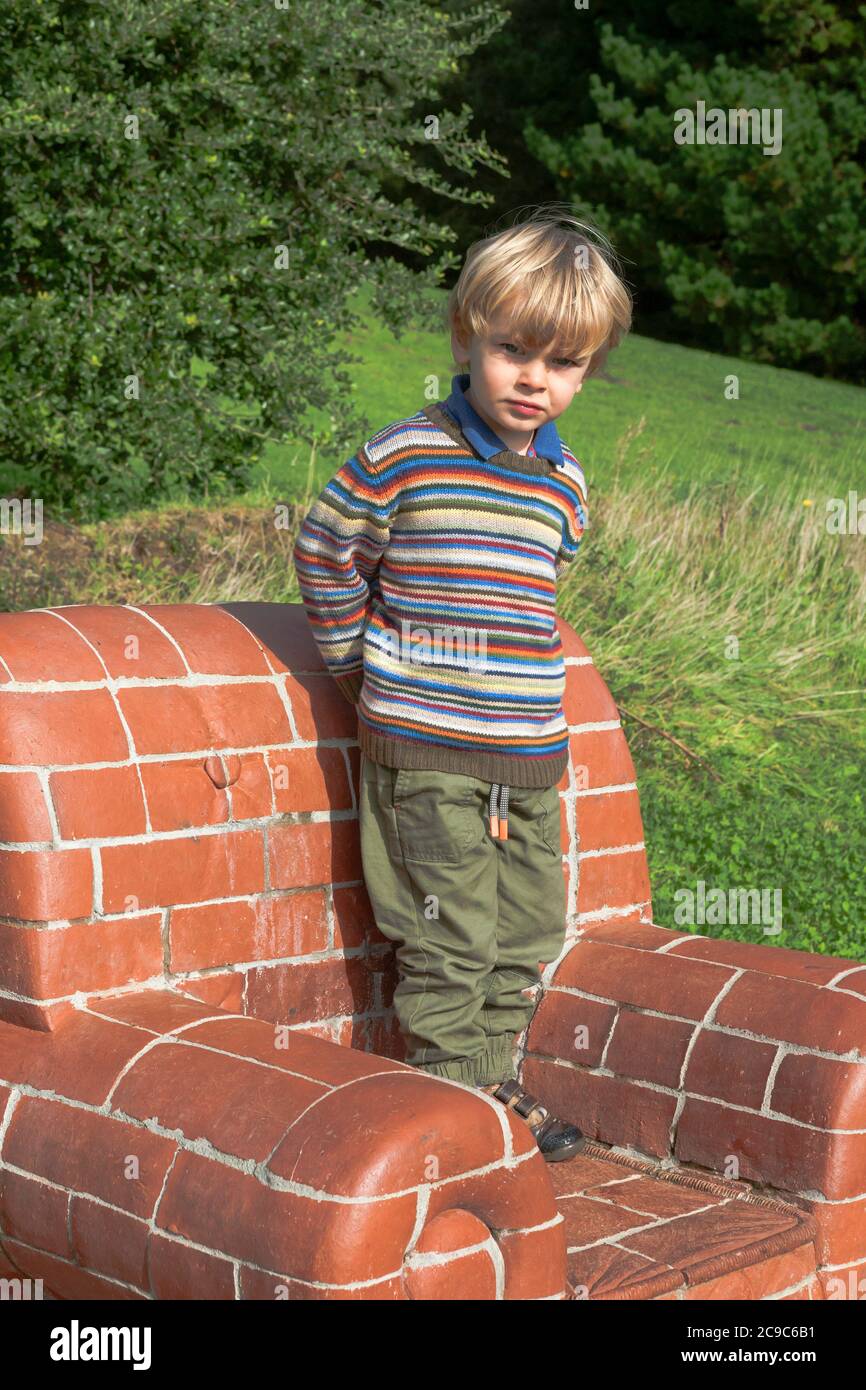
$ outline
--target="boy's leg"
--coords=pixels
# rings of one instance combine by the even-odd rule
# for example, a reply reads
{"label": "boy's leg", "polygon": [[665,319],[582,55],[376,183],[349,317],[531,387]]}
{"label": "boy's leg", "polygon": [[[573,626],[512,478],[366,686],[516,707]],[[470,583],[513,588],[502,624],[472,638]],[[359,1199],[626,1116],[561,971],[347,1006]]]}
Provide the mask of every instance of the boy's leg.
{"label": "boy's leg", "polygon": [[565,941],[567,901],[560,842],[559,792],[556,787],[541,790],[509,786],[507,840],[494,842],[499,854],[497,952],[480,1021],[494,1048],[502,1035],[514,1036],[527,1026],[538,1000],[521,992],[540,983],[539,962],[549,963],[557,958]]}
{"label": "boy's leg", "polygon": [[407,1048],[406,1062],[424,1070],[472,1085],[491,1083],[511,1075],[513,1037],[507,1032],[489,1039],[481,1018],[496,950],[497,894],[497,849],[476,806],[478,780],[461,774],[389,768],[363,757],[361,767],[359,816],[364,877],[380,932],[395,943],[400,977],[393,1000]]}

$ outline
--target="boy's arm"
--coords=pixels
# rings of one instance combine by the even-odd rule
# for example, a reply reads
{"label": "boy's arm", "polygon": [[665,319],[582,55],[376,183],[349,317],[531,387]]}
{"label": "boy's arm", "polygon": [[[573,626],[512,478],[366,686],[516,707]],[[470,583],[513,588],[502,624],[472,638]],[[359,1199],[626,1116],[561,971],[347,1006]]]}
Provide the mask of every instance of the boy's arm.
{"label": "boy's arm", "polygon": [[562,540],[555,562],[555,576],[557,580],[563,575],[575,557],[588,521],[588,511],[585,481],[581,472],[579,483],[574,475],[568,477],[571,485],[564,513]]}
{"label": "boy's arm", "polygon": [[311,508],[301,526],[292,551],[302,597],[314,637],[323,660],[344,696],[355,705],[358,701],[363,677],[363,637],[371,609],[371,583],[389,539],[395,496],[372,471],[362,448],[338,470]]}

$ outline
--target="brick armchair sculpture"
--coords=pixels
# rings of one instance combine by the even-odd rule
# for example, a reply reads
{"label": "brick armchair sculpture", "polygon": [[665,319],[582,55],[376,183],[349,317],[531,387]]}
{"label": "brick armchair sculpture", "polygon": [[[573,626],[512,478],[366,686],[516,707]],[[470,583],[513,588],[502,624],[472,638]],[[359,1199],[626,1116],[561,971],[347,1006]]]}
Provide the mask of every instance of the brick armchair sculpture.
{"label": "brick armchair sculpture", "polygon": [[375,928],[362,879],[356,808],[359,767],[355,713],[323,669],[301,605],[231,604],[217,606],[69,607],[0,616],[0,1278],[41,1278],[52,1297],[98,1299],[611,1299],[856,1297],[866,1258],[866,965],[759,944],[732,943],[654,926],[635,773],[612,698],[579,638],[562,619],[571,764],[560,786],[563,868],[568,880],[568,943],[560,961],[547,963],[543,996],[517,1051],[524,1084],[589,1135],[586,1152],[568,1163],[545,1165],[525,1124],[486,1096],[405,1066],[390,1004],[395,979],[393,949]]}

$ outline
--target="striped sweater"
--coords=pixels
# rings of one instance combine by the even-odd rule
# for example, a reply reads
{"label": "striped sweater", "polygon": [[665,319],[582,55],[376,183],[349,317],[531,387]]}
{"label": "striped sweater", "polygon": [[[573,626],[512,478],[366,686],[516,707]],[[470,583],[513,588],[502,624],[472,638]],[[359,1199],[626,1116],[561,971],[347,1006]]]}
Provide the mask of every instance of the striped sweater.
{"label": "striped sweater", "polygon": [[454,376],[451,395],[381,429],[336,472],[306,516],[292,550],[301,594],[322,659],[347,698],[357,705],[359,746],[371,760],[388,766],[464,773],[490,782],[542,788],[558,784],[568,763],[568,736],[561,703],[565,680],[563,652],[555,620],[556,581],[575,557],[588,518],[583,469],[549,420],[536,433],[530,455],[510,451],[464,398],[470,375]]}

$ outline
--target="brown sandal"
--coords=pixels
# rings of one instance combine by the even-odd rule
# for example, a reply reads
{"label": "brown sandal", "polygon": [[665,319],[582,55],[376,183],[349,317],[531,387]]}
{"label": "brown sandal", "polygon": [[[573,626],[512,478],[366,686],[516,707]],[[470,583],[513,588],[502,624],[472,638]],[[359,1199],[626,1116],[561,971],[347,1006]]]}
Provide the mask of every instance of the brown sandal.
{"label": "brown sandal", "polygon": [[500,1101],[525,1119],[537,1142],[545,1161],[559,1161],[571,1158],[580,1151],[584,1144],[585,1136],[578,1128],[553,1116],[537,1099],[523,1090],[516,1079],[509,1079],[502,1082],[484,1086],[480,1088]]}

